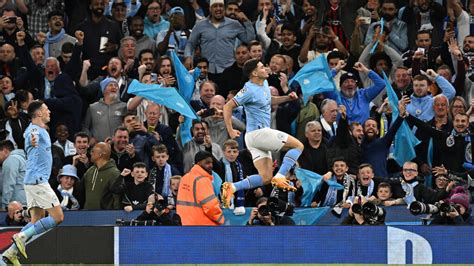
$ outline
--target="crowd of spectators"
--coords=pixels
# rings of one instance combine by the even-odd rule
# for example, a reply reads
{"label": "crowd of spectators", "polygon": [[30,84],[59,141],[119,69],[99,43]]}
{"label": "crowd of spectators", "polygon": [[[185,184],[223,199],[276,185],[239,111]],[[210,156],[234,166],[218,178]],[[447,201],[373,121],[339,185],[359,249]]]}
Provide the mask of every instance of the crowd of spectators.
{"label": "crowd of spectators", "polygon": [[[324,176],[325,180],[308,207],[350,208],[355,203],[371,202],[384,206],[408,204],[414,201],[433,203],[444,201],[459,205],[458,214],[466,223],[470,216],[472,153],[474,108],[474,1],[468,0],[166,0],[0,0],[0,121],[1,207],[9,212],[7,220],[17,225],[18,205],[26,203],[23,184],[26,162],[23,133],[30,121],[26,111],[33,100],[42,100],[52,112],[49,130],[52,141],[53,167],[50,182],[65,210],[151,210],[155,201],[165,200],[167,208],[175,209],[182,177],[195,167],[195,155],[201,151],[208,151],[214,159],[214,178],[237,182],[256,172],[242,135],[234,141],[229,139],[222,113],[223,106],[244,87],[242,68],[247,59],[256,58],[268,66],[268,81],[273,97],[297,92],[299,99],[271,107],[271,127],[296,137],[304,143],[304,150],[298,162],[300,167]],[[179,88],[170,54],[173,50],[190,72],[200,69],[190,105],[200,118],[192,122],[191,141],[183,144],[179,127],[183,126],[183,117],[175,111],[126,91],[134,79],[145,84],[160,84],[162,89]],[[323,55],[332,71],[337,90],[313,96],[304,104],[299,84],[288,82],[304,65]],[[421,143],[416,146],[416,157],[400,166],[393,158],[395,133],[405,120]],[[271,185],[236,194],[232,206],[239,215],[243,207],[254,207],[264,204],[272,191]],[[399,115],[395,117],[388,101],[383,72],[387,76],[399,99]],[[298,190],[289,194],[288,199],[295,207],[302,207],[303,185],[295,176],[290,176]],[[246,111],[240,107],[233,110],[233,128],[245,133]],[[275,171],[281,162],[280,152],[273,152]],[[330,181],[340,183],[345,189],[336,190]],[[360,223],[359,216],[350,223]],[[254,209],[252,219],[258,214]]]}

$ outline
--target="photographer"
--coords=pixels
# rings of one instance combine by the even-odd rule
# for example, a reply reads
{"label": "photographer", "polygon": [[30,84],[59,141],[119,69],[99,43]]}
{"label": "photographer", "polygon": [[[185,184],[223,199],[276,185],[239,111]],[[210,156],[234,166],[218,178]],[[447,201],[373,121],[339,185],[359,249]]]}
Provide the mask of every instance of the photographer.
{"label": "photographer", "polygon": [[257,202],[257,207],[252,209],[247,225],[275,226],[276,225],[295,225],[295,222],[289,217],[284,215],[279,217],[277,212],[269,201],[269,199],[265,197],[261,197]]}
{"label": "photographer", "polygon": [[386,213],[384,209],[370,202],[364,197],[355,197],[354,203],[349,210],[349,214],[343,221],[340,225],[383,225],[385,220]]}
{"label": "photographer", "polygon": [[155,221],[154,225],[164,225],[168,226],[181,225],[181,220],[179,215],[175,213],[170,211],[170,209],[166,206],[166,202],[161,195],[156,193],[149,196],[146,208],[144,212],[139,216],[138,216],[136,220],[141,221]]}
{"label": "photographer", "polygon": [[430,223],[433,225],[468,225],[472,224],[471,214],[472,210],[469,204],[469,196],[466,192],[463,187],[458,187],[454,189],[454,193],[447,201],[449,208],[447,208],[446,212],[440,207],[440,211],[433,216],[433,221]]}
{"label": "photographer", "polygon": [[24,226],[29,222],[30,218],[25,216],[27,216],[23,208],[22,204],[16,201],[13,201],[8,204],[7,208],[7,212],[8,212],[5,218],[5,221],[0,225],[5,226]]}

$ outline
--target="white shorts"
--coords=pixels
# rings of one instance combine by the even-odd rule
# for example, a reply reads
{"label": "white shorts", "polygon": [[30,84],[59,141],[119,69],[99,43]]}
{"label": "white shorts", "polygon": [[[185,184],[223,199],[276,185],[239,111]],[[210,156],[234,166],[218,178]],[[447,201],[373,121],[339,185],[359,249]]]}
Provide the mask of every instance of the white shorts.
{"label": "white shorts", "polygon": [[253,161],[263,158],[272,158],[271,152],[276,152],[280,150],[285,144],[288,138],[288,134],[287,133],[269,128],[262,128],[245,134],[245,140],[248,150],[251,152]]}
{"label": "white shorts", "polygon": [[43,183],[35,185],[24,185],[25,192],[27,201],[27,205],[28,209],[35,207],[37,207],[45,210],[60,205],[60,203],[55,193],[47,181],[46,183]]}

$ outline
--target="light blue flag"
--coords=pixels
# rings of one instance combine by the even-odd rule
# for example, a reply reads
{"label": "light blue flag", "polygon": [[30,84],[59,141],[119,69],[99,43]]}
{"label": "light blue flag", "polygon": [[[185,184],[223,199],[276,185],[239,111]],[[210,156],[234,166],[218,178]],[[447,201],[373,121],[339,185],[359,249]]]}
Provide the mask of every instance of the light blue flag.
{"label": "light blue flag", "polygon": [[[393,151],[394,158],[401,167],[407,161],[409,161],[416,157],[415,148],[420,142],[415,136],[405,120],[403,121],[395,136],[394,141],[394,153]],[[389,101],[390,106],[392,110],[392,124],[394,123],[396,118],[399,116],[398,103],[398,98],[387,77],[385,73],[383,73],[386,87],[387,94]]]}
{"label": "light blue flag", "polygon": [[336,190],[340,190],[344,189],[344,187],[341,183],[340,185],[336,180],[328,179],[330,180],[325,180],[326,184],[327,183],[329,187],[332,187],[336,189]]}
{"label": "light blue flag", "polygon": [[169,88],[163,87],[157,84],[145,84],[141,83],[136,80],[133,80],[130,85],[128,89],[128,93],[143,97],[154,102],[165,106],[176,111],[186,117],[193,119],[197,118],[197,116],[189,105],[177,91],[175,88]]}
{"label": "light blue flag", "polygon": [[296,168],[295,171],[296,176],[301,182],[302,183],[303,193],[301,201],[301,205],[304,207],[310,207],[312,201],[316,193],[320,188],[322,183],[323,177],[320,175],[311,171],[304,169],[300,168]]}
{"label": "light blue flag", "polygon": [[289,82],[290,85],[295,81],[299,82],[302,92],[305,106],[309,99],[309,97],[319,93],[331,91],[336,91],[336,87],[330,70],[328,64],[324,55],[319,55],[317,58],[304,65]]}
{"label": "light blue flag", "polygon": [[[180,94],[186,102],[190,103],[194,92],[195,86],[195,80],[199,77],[201,70],[198,68],[195,69],[193,74],[189,73],[185,66],[181,62],[174,49],[171,53],[171,57],[174,67],[178,86],[178,90]],[[184,123],[180,126],[180,130],[181,142],[183,146],[192,139],[191,135],[190,130],[192,126],[192,119],[186,117]]]}
{"label": "light blue flag", "polygon": [[[379,39],[377,39],[370,51],[370,54],[373,54],[375,51],[379,43]],[[380,26],[381,30],[380,31],[380,37],[384,32],[384,20],[382,17],[380,21]],[[374,33],[375,35],[375,32]]]}
{"label": "light blue flag", "polygon": [[214,192],[217,198],[220,194],[220,189],[222,184],[222,180],[221,178],[216,172],[212,171],[213,181],[212,183]]}

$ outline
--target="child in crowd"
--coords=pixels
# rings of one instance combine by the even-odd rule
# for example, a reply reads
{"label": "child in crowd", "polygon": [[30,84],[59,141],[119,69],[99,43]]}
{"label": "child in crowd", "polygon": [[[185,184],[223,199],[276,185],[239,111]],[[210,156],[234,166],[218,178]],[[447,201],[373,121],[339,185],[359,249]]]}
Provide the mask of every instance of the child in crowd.
{"label": "child in crowd", "polygon": [[174,167],[168,164],[169,156],[167,147],[163,144],[152,146],[152,160],[154,164],[153,168],[150,171],[148,182],[152,185],[153,191],[159,194],[164,198],[167,198],[170,194],[170,183],[171,177],[175,175],[179,175],[179,171]]}
{"label": "child in crowd", "polygon": [[[138,162],[133,165],[132,171],[125,168],[117,179],[113,186],[113,192],[117,194],[123,194],[122,202],[124,205],[124,210],[128,212],[135,210],[145,210],[148,201],[148,197],[153,194],[153,188],[151,184],[145,181],[147,175],[146,164],[142,162]],[[129,175],[130,173],[133,178],[133,182],[124,182],[124,177]]]}
{"label": "child in crowd", "polygon": [[405,203],[403,199],[403,198],[394,199],[392,198],[393,194],[392,192],[392,188],[390,184],[385,182],[383,182],[378,185],[377,190],[377,196],[370,196],[369,201],[377,205],[391,206],[404,204]]}
{"label": "child in crowd", "polygon": [[[343,157],[338,157],[333,160],[332,167],[332,174],[329,180],[325,182],[323,182],[320,189],[315,195],[312,202],[311,207],[323,207],[325,206],[332,207],[336,206],[349,208],[351,204],[345,203],[349,193],[349,189],[351,185],[355,186],[355,180],[353,176],[347,174],[348,168],[347,164]],[[333,184],[337,183],[344,186],[344,189],[337,190],[335,187],[330,185],[331,183]]]}
{"label": "child in crowd", "polygon": [[[238,159],[239,153],[239,146],[236,140],[229,139],[223,143],[224,152],[224,156],[219,162],[214,158],[213,170],[222,178],[223,182],[247,182],[241,180],[244,180],[246,176],[244,172],[244,169],[241,163]],[[245,190],[241,190],[236,193],[235,198],[231,202],[231,206],[230,208],[234,207],[234,213],[237,215],[241,215],[245,214],[245,210],[244,206],[245,202]]]}
{"label": "child in crowd", "polygon": [[168,209],[173,210],[176,208],[177,195],[179,187],[180,182],[181,180],[181,176],[177,175],[175,175],[171,177],[170,182],[170,192],[167,198],[167,205]]}

